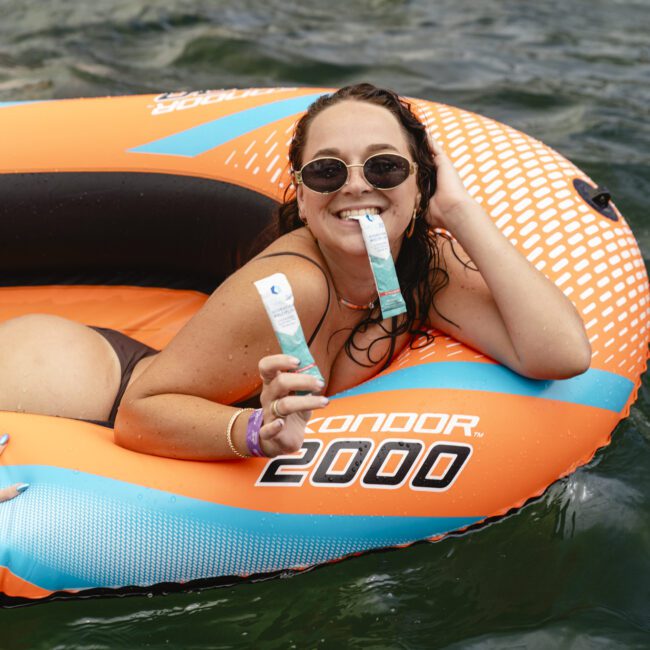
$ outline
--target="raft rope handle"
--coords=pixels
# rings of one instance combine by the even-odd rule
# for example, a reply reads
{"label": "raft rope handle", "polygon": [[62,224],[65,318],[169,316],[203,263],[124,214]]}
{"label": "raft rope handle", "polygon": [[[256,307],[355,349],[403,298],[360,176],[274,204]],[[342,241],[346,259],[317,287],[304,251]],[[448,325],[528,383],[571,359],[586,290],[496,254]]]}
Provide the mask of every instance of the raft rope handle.
{"label": "raft rope handle", "polygon": [[595,187],[580,179],[574,179],[573,184],[575,188],[581,197],[588,205],[607,218],[613,221],[618,221],[618,217],[610,204],[612,198],[611,193],[607,187],[598,185]]}

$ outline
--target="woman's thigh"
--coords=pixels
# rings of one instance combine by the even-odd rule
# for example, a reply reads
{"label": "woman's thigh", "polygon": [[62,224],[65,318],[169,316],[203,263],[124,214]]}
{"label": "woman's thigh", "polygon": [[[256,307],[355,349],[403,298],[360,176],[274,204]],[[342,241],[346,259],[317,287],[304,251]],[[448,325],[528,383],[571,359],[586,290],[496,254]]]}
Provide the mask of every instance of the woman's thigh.
{"label": "woman's thigh", "polygon": [[121,370],[117,356],[108,342],[97,332],[81,324],[51,315],[34,314],[16,318],[0,323],[0,410],[5,410],[99,420],[107,419],[119,386]]}

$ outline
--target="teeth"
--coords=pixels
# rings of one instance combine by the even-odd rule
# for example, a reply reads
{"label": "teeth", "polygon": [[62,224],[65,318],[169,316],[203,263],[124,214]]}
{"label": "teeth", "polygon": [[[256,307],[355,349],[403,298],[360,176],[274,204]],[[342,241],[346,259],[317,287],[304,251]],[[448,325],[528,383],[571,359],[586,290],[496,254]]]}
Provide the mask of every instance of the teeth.
{"label": "teeth", "polygon": [[344,210],[339,213],[339,218],[347,220],[350,219],[362,217],[367,214],[374,215],[379,215],[380,211],[376,208],[360,208],[362,209]]}

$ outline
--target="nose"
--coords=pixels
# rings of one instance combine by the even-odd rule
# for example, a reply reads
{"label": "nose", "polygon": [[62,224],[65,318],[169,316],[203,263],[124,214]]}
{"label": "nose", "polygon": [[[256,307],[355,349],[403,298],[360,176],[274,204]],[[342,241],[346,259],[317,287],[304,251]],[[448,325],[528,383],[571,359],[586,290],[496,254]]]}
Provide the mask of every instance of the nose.
{"label": "nose", "polygon": [[344,190],[351,193],[358,192],[369,191],[373,189],[372,185],[369,184],[364,175],[363,170],[363,164],[352,164],[347,166],[348,168],[348,177],[343,189]]}

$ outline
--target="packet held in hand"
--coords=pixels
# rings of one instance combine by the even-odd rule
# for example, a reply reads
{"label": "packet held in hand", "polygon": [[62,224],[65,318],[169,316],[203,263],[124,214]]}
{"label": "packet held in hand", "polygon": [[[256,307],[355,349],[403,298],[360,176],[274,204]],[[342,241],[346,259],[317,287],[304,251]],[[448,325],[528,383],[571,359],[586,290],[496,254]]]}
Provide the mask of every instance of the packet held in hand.
{"label": "packet held in hand", "polygon": [[367,214],[362,217],[355,217],[360,225],[362,232],[379,297],[382,315],[383,319],[407,312],[406,306],[400,288],[384,223],[378,215]]}
{"label": "packet held in hand", "polygon": [[298,358],[300,362],[299,367],[296,372],[310,374],[324,381],[308,347],[294,304],[294,300],[290,284],[286,276],[280,272],[254,282],[271,322],[275,334],[283,353]]}

